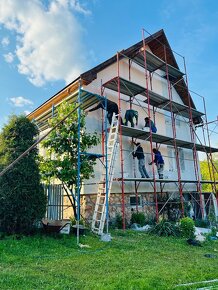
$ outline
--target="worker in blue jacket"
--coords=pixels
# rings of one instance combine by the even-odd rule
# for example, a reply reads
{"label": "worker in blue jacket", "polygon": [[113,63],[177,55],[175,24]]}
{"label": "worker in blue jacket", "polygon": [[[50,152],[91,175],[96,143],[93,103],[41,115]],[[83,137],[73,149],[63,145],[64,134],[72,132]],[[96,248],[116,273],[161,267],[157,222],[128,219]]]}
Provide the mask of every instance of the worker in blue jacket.
{"label": "worker in blue jacket", "polygon": [[[153,162],[156,164],[159,177],[159,179],[163,179],[164,162],[164,161],[160,151],[155,148],[152,150],[154,154],[154,158]],[[150,162],[149,165],[152,165],[152,162]]]}
{"label": "worker in blue jacket", "polygon": [[145,120],[145,126],[143,127],[147,127],[151,128],[151,132],[154,133],[158,132],[157,131],[157,129],[153,121],[148,117],[147,117],[143,120]]}

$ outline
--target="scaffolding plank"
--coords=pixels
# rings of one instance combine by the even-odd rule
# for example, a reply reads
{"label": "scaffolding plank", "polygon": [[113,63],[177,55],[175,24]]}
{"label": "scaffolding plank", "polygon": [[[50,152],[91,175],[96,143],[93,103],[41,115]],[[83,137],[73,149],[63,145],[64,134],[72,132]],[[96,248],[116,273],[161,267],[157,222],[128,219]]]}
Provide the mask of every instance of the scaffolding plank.
{"label": "scaffolding plank", "polygon": [[143,96],[146,96],[146,89],[143,87],[132,82],[127,80],[120,77],[115,77],[104,84],[103,85],[104,87],[112,90],[118,92],[118,83],[120,79],[120,92],[128,96],[135,96],[139,94]]}
{"label": "scaffolding plank", "polygon": [[[150,132],[147,132],[141,129],[129,127],[123,125],[121,126],[122,130],[122,135],[138,139],[150,141]],[[152,142],[167,145],[174,146],[174,138],[165,136],[156,133],[152,133]],[[175,139],[176,141],[177,147],[179,147],[189,149],[193,149],[194,147],[194,143],[192,142],[182,140],[178,139]],[[197,149],[195,150],[209,153],[210,152],[215,153],[213,152],[218,152],[218,148],[215,148],[199,144],[195,144]]]}
{"label": "scaffolding plank", "polygon": [[[170,103],[170,100],[158,94],[151,91],[149,91],[150,100],[150,104],[158,108],[163,109],[167,111],[171,112],[171,103],[172,105],[172,112],[176,114],[178,114],[184,117],[189,118],[190,116],[190,111],[188,106],[182,104],[176,103],[178,102],[172,101]],[[204,115],[205,114],[201,112],[196,110],[196,109],[191,108],[193,118],[200,117]],[[145,103],[148,103],[148,100],[145,100]]]}
{"label": "scaffolding plank", "polygon": [[[80,95],[81,109],[85,110],[101,100],[104,100],[105,98],[97,94],[92,93],[81,89],[80,91]],[[40,129],[40,130],[44,130],[48,128],[48,119],[52,117],[52,106],[48,111],[39,118],[38,117],[36,121]],[[66,99],[69,103],[75,103],[78,101],[79,91],[80,90],[76,90],[74,93],[69,95]]]}
{"label": "scaffolding plank", "polygon": [[[152,178],[133,178],[129,177],[131,178],[123,178],[124,181],[128,181],[141,182],[150,182],[148,183],[154,182],[154,179]],[[156,182],[168,183],[173,182],[178,182],[178,180],[162,179],[155,179]],[[121,176],[120,178],[116,178],[113,180],[118,181],[122,181],[122,180]]]}
{"label": "scaffolding plank", "polygon": [[202,145],[200,144],[196,144],[196,150],[199,151],[205,152],[206,151],[208,153],[214,153],[218,152],[218,148],[211,147]]}
{"label": "scaffolding plank", "polygon": [[[147,70],[151,72],[153,72],[157,70],[158,69],[162,69],[160,70],[166,71],[166,64],[163,60],[159,58],[155,55],[147,50],[146,51],[146,56]],[[167,65],[168,69],[168,73],[171,77],[172,80],[176,80],[183,77],[184,73],[180,71],[180,70],[168,64]],[[140,52],[135,55],[132,59],[135,62],[142,67],[145,68],[145,64],[143,52],[140,51]]]}
{"label": "scaffolding plank", "polygon": [[218,181],[206,180],[201,180],[200,183],[205,184],[215,184],[213,183],[218,184]]}
{"label": "scaffolding plank", "polygon": [[[123,181],[127,181],[142,182],[148,182],[146,183],[154,182],[154,179],[152,178],[134,178],[128,177],[130,178],[123,178]],[[174,179],[155,179],[156,182],[165,183],[178,183],[178,180]],[[186,180],[181,179],[181,183],[190,183],[195,184],[199,182],[196,180],[190,180],[184,179]],[[212,184],[214,183],[214,181],[208,180],[201,180],[200,183],[205,184],[205,183]],[[114,178],[115,181],[122,181],[122,180],[121,176],[120,178]],[[215,181],[216,184],[218,184],[218,181]]]}
{"label": "scaffolding plank", "polygon": [[[81,90],[80,100],[81,104],[81,108],[83,109],[87,109],[88,108],[94,104],[100,101],[105,99],[105,98],[99,95],[95,94],[92,93],[84,90]],[[78,93],[76,95],[69,98],[73,102],[77,102],[78,98],[79,90]]]}
{"label": "scaffolding plank", "polygon": [[[104,87],[112,90],[118,92],[118,82],[120,79],[120,92],[125,95],[134,97],[135,96],[139,94],[147,98],[148,93],[149,97],[150,105],[154,106],[158,108],[163,109],[170,112],[171,110],[170,100],[158,94],[139,85],[120,77],[116,77],[103,84]],[[187,118],[189,118],[190,114],[189,113],[189,107],[185,105],[172,101],[172,111],[176,114],[178,114],[183,116]],[[194,118],[203,116],[204,114],[192,108],[192,117]],[[146,98],[145,103],[148,103],[148,100]]]}

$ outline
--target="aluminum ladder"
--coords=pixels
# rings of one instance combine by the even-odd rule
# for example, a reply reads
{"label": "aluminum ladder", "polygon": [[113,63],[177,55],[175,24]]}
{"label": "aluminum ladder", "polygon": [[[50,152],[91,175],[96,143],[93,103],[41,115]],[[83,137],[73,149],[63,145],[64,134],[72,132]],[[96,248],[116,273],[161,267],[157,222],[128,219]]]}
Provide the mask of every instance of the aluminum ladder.
{"label": "aluminum ladder", "polygon": [[[113,114],[112,121],[107,142],[107,154],[106,159],[107,157],[108,171],[108,200],[109,200],[112,184],[113,183],[114,169],[117,155],[119,143],[118,142],[118,132],[119,126],[118,115]],[[91,225],[92,232],[102,236],[103,232],[106,218],[106,204],[107,200],[106,191],[106,186],[105,173],[103,172],[100,179],[100,183],[99,183],[97,196],[95,206],[92,222],[92,227]]]}

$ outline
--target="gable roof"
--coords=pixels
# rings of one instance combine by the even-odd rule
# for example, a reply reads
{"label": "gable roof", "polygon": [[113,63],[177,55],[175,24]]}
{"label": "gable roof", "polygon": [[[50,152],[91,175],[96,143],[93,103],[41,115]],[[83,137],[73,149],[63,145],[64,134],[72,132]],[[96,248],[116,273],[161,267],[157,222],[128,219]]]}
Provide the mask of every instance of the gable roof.
{"label": "gable roof", "polygon": [[[165,62],[165,56],[164,45],[166,49],[166,53],[167,63],[172,66],[179,70],[179,68],[171,48],[163,29],[162,29],[148,37],[144,39],[145,45],[148,45],[152,53]],[[82,74],[81,73],[81,77],[85,82],[89,83],[97,78],[97,73],[109,66],[117,61],[117,55],[114,56],[102,63]],[[195,109],[196,108],[192,99],[189,93],[186,84],[182,78],[179,82],[174,85],[174,87],[184,103],[184,104],[188,106],[188,93],[190,98],[191,103],[191,107]],[[139,42],[128,48],[120,52],[121,54],[120,58],[124,58],[124,55],[132,59],[140,50],[143,46],[143,41],[139,41]]]}
{"label": "gable roof", "polygon": [[[113,56],[100,64],[89,70],[83,73],[76,79],[69,84],[41,105],[27,116],[31,119],[36,118],[46,111],[54,105],[58,104],[62,100],[69,96],[75,88],[79,88],[79,81],[80,79],[82,84],[86,85],[96,79],[99,72],[112,64],[117,62],[117,55]],[[144,41],[146,45],[148,45],[152,53],[165,62],[165,57],[164,46],[166,47],[166,51],[167,63],[172,66],[179,70],[179,68],[166,36],[163,29],[155,33],[148,37]],[[192,99],[188,92],[186,84],[182,78],[179,82],[174,84],[174,87],[180,96],[184,104],[188,106],[188,93],[191,101],[191,107],[195,109],[196,108]],[[120,58],[124,58],[125,56],[131,59],[143,48],[143,41],[139,41],[139,42],[126,49],[122,50],[120,53]]]}

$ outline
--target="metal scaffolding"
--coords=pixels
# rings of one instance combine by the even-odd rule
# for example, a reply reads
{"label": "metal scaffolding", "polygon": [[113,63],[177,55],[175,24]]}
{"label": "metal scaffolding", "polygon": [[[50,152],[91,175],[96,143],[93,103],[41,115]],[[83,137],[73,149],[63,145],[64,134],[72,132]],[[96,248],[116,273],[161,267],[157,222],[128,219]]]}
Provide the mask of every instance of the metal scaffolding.
{"label": "metal scaffolding", "polygon": [[[206,108],[204,102],[204,113],[197,111],[195,108],[189,92],[185,59],[183,58],[185,74],[177,68],[168,63],[168,51],[174,53],[169,47],[154,38],[162,48],[163,52],[163,58],[161,59],[150,52],[146,47],[146,43],[143,29],[141,47],[132,53],[126,54],[122,51],[117,53],[117,76],[104,83],[103,87],[118,93],[118,98],[119,108],[121,112],[121,94],[129,96],[130,108],[132,107],[132,103],[136,96],[140,95],[144,97],[144,104],[147,104],[147,113],[149,118],[151,115],[151,111],[153,111],[153,116],[155,121],[155,107],[170,112],[171,118],[173,138],[157,134],[152,134],[150,125],[150,132],[146,132],[138,129],[120,125],[120,150],[121,172],[121,177],[116,179],[121,182],[122,202],[123,228],[125,228],[125,203],[124,194],[126,181],[131,181],[139,185],[135,187],[136,201],[138,194],[138,187],[141,182],[150,183],[153,188],[155,207],[156,220],[158,221],[159,215],[163,208],[159,211],[158,202],[157,182],[159,183],[161,192],[163,192],[165,184],[170,183],[177,184],[180,197],[181,208],[182,216],[184,216],[184,189],[186,184],[195,184],[198,198],[193,197],[200,207],[201,214],[201,218],[205,218],[204,207],[202,196],[202,184],[206,183],[211,184],[213,194],[217,194],[217,183],[215,179],[215,173],[216,169],[212,163],[212,153],[218,152],[218,149],[212,148],[209,140],[208,125],[206,127],[209,146],[201,143],[197,144],[195,139],[199,140],[196,131],[195,122],[202,123],[205,116],[207,125]],[[152,171],[153,176],[151,179],[129,178],[124,178],[124,170],[123,147],[122,142],[123,136],[141,139],[150,142],[151,157],[153,166]],[[166,144],[173,145],[175,152],[176,164],[178,177],[177,181],[173,180],[160,180],[155,177],[155,173],[152,150],[154,142],[158,145]],[[184,148],[191,149],[193,154],[193,160],[195,176],[195,180],[183,180],[181,176],[181,168],[179,156],[179,148]],[[159,69],[164,70],[167,82],[168,94],[168,99],[152,91],[152,74]],[[191,141],[185,141],[177,138],[176,125],[176,114],[188,119],[190,131]],[[200,177],[200,172],[199,168],[197,151],[206,152],[211,180],[207,181],[202,181]],[[131,79],[131,66],[133,62],[144,69],[145,83],[145,87],[132,82]],[[172,87],[176,87],[185,91],[188,105],[183,105],[174,101],[172,95]],[[120,73],[120,60],[127,59],[129,63],[129,80],[124,79]]]}

